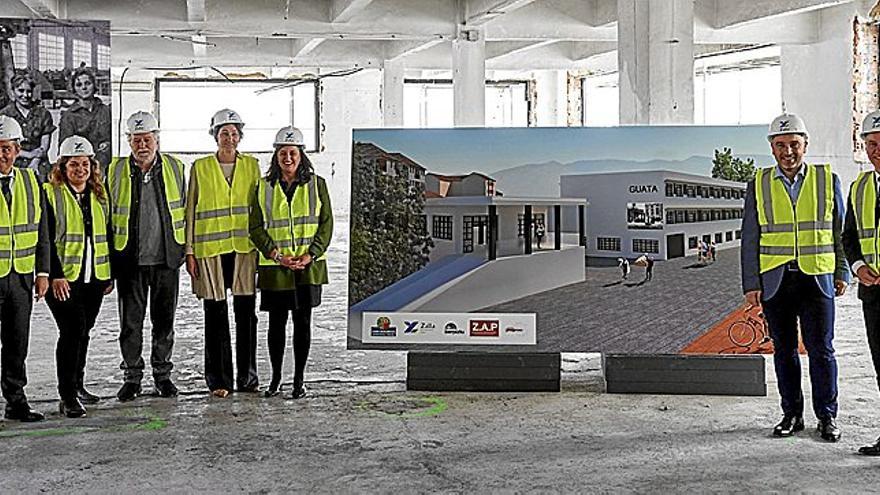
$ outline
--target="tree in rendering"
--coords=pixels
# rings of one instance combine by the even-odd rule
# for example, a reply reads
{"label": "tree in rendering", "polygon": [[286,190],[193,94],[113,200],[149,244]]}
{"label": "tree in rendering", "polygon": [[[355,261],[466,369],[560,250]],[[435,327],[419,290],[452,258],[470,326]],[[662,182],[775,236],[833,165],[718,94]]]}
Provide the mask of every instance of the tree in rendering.
{"label": "tree in rendering", "polygon": [[734,157],[730,148],[724,147],[723,151],[715,150],[711,177],[740,182],[747,182],[755,177],[756,169],[753,158],[750,158],[745,161],[738,157]]}

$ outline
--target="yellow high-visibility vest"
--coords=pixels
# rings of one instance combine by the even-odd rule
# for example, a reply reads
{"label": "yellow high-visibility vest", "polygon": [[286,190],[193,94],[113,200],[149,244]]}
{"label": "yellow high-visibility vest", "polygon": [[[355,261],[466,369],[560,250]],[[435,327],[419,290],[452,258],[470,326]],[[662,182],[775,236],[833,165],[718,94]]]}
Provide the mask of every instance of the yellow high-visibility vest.
{"label": "yellow high-visibility vest", "polygon": [[[53,240],[62,266],[65,278],[70,282],[79,279],[85,248],[85,226],[82,210],[68,187],[63,185],[55,186],[46,182],[43,186],[47,195],[47,201],[51,206],[55,214],[55,236]],[[109,280],[110,274],[109,247],[107,233],[107,222],[108,208],[107,203],[99,200],[92,191],[90,197],[92,228],[93,263],[94,275],[98,280]]]}
{"label": "yellow high-visibility vest", "polygon": [[835,268],[835,256],[833,232],[833,209],[834,205],[833,178],[829,165],[806,165],[805,178],[794,206],[782,182],[774,179],[775,167],[758,169],[755,180],[755,189],[758,221],[760,226],[760,243],[759,250],[760,272],[764,273],[796,259],[800,270],[807,274],[814,275],[833,273]]}
{"label": "yellow high-visibility vest", "polygon": [[878,259],[878,246],[880,246],[880,233],[876,227],[876,202],[877,202],[875,173],[870,171],[861,172],[851,187],[850,194],[851,208],[855,217],[859,240],[864,262],[870,267],[876,271],[880,268],[880,259]]}
{"label": "yellow high-visibility vest", "polygon": [[[306,253],[319,228],[319,215],[322,205],[317,188],[317,177],[313,177],[307,184],[297,184],[292,200],[288,202],[279,179],[272,187],[265,178],[259,180],[258,192],[259,204],[262,214],[264,228],[275,243],[278,250],[284,255],[300,256]],[[277,265],[274,261],[267,258],[260,253],[260,265]],[[325,259],[323,255],[314,260]]]}
{"label": "yellow high-visibility vest", "polygon": [[13,175],[11,211],[1,193],[0,196],[0,277],[6,277],[14,267],[16,273],[25,274],[32,274],[35,267],[36,249],[39,233],[39,224],[42,216],[42,212],[39,195],[39,184],[33,170],[27,169],[13,168]]}
{"label": "yellow high-visibility vest", "polygon": [[[131,201],[131,194],[130,157],[115,158],[108,170],[108,182],[112,216],[111,220],[114,238],[114,250],[121,251],[126,247],[129,237],[129,224]],[[170,213],[174,238],[177,243],[182,245],[185,241],[185,205],[184,166],[178,159],[162,153],[162,172],[166,202]]]}
{"label": "yellow high-visibility vest", "polygon": [[247,253],[256,250],[249,236],[249,201],[260,178],[259,164],[255,157],[239,154],[237,157],[231,186],[225,179],[215,154],[195,160],[192,168],[193,180],[197,180],[199,189],[197,203],[195,207],[195,218],[193,248],[196,258],[206,258],[232,252]]}

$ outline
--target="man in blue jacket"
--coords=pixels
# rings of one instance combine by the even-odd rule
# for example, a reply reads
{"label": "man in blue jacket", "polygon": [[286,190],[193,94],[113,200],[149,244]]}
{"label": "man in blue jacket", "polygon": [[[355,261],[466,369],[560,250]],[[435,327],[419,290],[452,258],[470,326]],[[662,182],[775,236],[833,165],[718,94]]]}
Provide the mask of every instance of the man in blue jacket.
{"label": "man in blue jacket", "polygon": [[840,430],[836,423],[837,407],[837,366],[833,345],[834,323],[834,296],[845,292],[849,274],[841,241],[844,207],[839,178],[831,172],[829,165],[810,165],[803,162],[809,137],[804,122],[795,114],[782,114],[770,123],[768,138],[777,166],[758,170],[755,179],[748,183],[743,214],[741,253],[743,291],[748,305],[763,307],[774,345],[774,361],[784,418],[772,429],[774,436],[789,436],[804,429],[800,363],[798,351],[798,322],[809,360],[813,410],[819,421],[817,429],[822,439],[833,442],[840,439]]}

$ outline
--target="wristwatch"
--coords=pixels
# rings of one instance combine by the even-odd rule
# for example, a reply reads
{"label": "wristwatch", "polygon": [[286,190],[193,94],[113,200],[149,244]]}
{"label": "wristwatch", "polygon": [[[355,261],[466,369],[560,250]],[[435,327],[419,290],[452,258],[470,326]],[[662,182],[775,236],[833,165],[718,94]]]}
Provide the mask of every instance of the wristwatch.
{"label": "wristwatch", "polygon": [[275,262],[280,264],[282,259],[282,255],[280,251],[281,250],[277,251],[273,259]]}

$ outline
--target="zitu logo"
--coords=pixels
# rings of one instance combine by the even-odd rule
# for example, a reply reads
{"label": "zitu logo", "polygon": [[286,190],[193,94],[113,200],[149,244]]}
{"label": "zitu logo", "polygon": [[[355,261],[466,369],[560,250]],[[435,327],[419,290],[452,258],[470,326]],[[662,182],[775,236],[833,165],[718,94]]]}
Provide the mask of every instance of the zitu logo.
{"label": "zitu logo", "polygon": [[783,120],[779,122],[779,129],[780,131],[788,129],[790,123],[791,122],[787,120]]}

